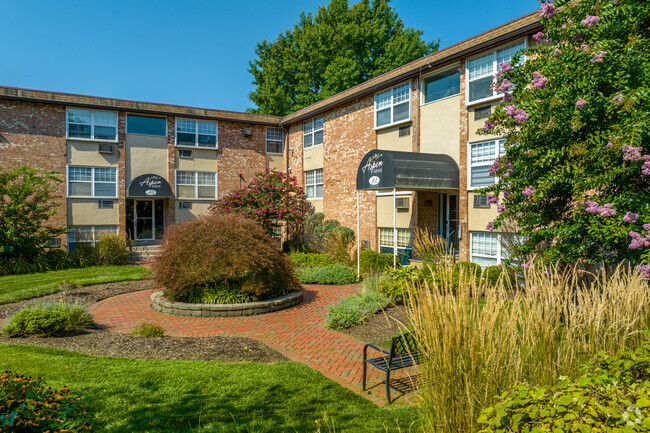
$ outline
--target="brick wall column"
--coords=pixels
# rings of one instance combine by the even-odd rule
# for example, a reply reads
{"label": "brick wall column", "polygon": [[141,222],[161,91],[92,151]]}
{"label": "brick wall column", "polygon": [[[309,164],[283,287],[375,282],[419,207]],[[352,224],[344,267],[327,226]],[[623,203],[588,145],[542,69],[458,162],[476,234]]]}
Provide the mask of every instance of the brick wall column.
{"label": "brick wall column", "polygon": [[459,225],[462,226],[462,239],[459,240],[459,259],[467,262],[470,258],[470,236],[468,228],[468,211],[469,209],[467,185],[468,165],[467,145],[468,141],[468,110],[465,102],[466,98],[465,60],[460,62],[460,136],[459,187]]}
{"label": "brick wall column", "polygon": [[118,191],[118,234],[123,235],[127,234],[126,227],[126,189],[128,186],[126,180],[126,115],[123,111],[118,114],[118,143],[116,151],[118,152]]}
{"label": "brick wall column", "polygon": [[171,116],[167,116],[168,151],[167,170],[167,179],[172,191],[172,197],[166,200],[165,209],[165,232],[167,232],[168,228],[175,223],[175,212],[176,208],[175,193],[175,178],[176,160],[175,137],[175,117]]}

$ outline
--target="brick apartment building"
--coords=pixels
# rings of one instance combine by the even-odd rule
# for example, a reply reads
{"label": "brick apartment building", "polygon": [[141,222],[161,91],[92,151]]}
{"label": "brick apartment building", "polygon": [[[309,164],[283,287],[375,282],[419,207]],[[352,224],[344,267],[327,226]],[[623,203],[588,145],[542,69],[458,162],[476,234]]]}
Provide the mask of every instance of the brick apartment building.
{"label": "brick apartment building", "polygon": [[65,182],[59,188],[61,207],[53,222],[70,228],[68,236],[62,236],[61,245],[72,250],[80,242],[91,242],[97,232],[128,233],[133,239],[155,241],[163,236],[167,227],[205,212],[212,201],[245,185],[255,173],[267,168],[296,174],[316,210],[356,230],[359,224],[359,238],[365,247],[384,251],[407,250],[415,227],[427,228],[445,237],[458,251],[461,259],[487,265],[499,263],[504,256],[499,233],[486,232],[486,223],[496,217],[496,210],[472,190],[494,183],[486,169],[503,150],[501,137],[477,135],[493,106],[503,98],[490,88],[499,63],[509,61],[517,50],[535,42],[530,37],[541,28],[536,12],[530,14],[400,67],[282,118],[273,116],[5,87],[0,87],[0,166],[9,168],[27,164],[64,173]]}

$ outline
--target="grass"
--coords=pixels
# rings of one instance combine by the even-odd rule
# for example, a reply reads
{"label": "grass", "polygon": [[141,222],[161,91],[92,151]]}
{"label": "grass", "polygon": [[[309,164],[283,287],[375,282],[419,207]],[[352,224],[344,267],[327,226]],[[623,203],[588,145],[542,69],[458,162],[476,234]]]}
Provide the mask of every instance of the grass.
{"label": "grass", "polygon": [[418,431],[416,426],[409,428],[418,418],[416,407],[386,408],[380,407],[302,364],[293,362],[270,364],[204,362],[200,361],[166,361],[95,357],[59,350],[27,346],[0,346],[0,371],[6,370],[25,375],[42,377],[48,385],[58,388],[68,386],[74,391],[83,390],[93,397],[92,410],[97,414],[98,432],[312,432],[317,430],[316,421],[326,413],[329,419],[334,419],[337,432],[397,432],[396,418],[403,432]]}
{"label": "grass", "polygon": [[148,270],[140,266],[96,266],[98,267],[79,268],[56,271],[6,276],[0,277],[0,304],[33,298],[57,292],[60,285],[66,282],[82,286],[104,283],[143,279]]}

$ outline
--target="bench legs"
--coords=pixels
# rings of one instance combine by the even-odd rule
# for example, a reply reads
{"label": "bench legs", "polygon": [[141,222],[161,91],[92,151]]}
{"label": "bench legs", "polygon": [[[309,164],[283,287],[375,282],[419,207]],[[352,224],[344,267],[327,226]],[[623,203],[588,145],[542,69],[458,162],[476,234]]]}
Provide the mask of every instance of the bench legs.
{"label": "bench legs", "polygon": [[365,352],[364,355],[363,365],[362,372],[363,370],[362,380],[362,390],[365,391],[366,389],[366,380],[367,366],[367,362],[365,358]]}
{"label": "bench legs", "polygon": [[390,375],[390,369],[388,369],[386,373],[386,393],[389,406],[391,404],[391,400]]}

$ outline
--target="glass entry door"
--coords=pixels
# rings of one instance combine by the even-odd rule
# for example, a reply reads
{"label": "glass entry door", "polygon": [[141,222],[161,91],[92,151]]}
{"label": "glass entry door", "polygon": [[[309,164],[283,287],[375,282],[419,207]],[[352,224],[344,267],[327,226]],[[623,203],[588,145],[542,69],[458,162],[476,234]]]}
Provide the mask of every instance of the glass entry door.
{"label": "glass entry door", "polygon": [[[133,200],[133,204],[132,208],[133,234],[132,238],[135,240],[152,240],[161,239],[164,234],[164,200]],[[129,211],[131,206],[127,206]]]}
{"label": "glass entry door", "polygon": [[439,194],[438,230],[438,232],[442,237],[446,239],[448,245],[454,251],[458,251],[458,195],[454,194]]}

